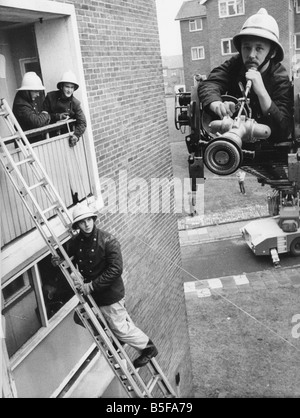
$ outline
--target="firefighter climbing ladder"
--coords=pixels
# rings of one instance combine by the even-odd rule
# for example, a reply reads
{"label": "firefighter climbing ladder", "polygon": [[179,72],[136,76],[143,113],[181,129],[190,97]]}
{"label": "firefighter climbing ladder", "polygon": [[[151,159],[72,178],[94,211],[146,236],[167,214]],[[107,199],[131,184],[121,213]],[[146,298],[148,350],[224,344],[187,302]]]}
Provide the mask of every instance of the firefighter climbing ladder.
{"label": "firefighter climbing ladder", "polygon": [[[82,277],[68,256],[60,240],[55,234],[51,225],[46,216],[47,213],[54,212],[72,236],[72,220],[65,206],[39,160],[5,99],[1,99],[0,115],[4,120],[10,131],[11,135],[0,139],[0,159],[5,171],[23,202],[53,256],[61,258],[62,262],[59,263],[59,267],[80,301],[75,310],[91,334],[97,346],[104,356],[130,398],[149,398],[156,397],[175,398],[176,394],[154,358],[144,368],[143,375],[147,376],[142,379],[139,369],[135,369],[125,350],[109,328],[100,310],[91,296],[86,296],[78,292],[74,285],[72,278],[73,273],[80,281]],[[51,205],[43,209],[34,193],[35,189],[45,193],[46,200]],[[20,150],[19,160],[15,161],[11,152],[16,150],[13,144]],[[33,178],[36,183],[31,184]],[[32,175],[28,176],[29,170]]]}

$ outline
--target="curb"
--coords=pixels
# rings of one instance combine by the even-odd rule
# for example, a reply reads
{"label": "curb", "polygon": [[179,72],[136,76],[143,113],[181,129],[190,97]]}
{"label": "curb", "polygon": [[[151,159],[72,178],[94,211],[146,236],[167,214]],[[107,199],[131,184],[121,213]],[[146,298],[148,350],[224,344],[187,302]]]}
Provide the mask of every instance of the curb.
{"label": "curb", "polygon": [[242,234],[232,234],[227,236],[215,237],[207,238],[205,239],[191,240],[184,242],[181,239],[180,242],[180,246],[182,247],[187,246],[196,245],[214,242],[239,238],[243,237],[240,235]]}
{"label": "curb", "polygon": [[212,222],[206,221],[195,223],[190,222],[190,226],[188,223],[187,225],[186,219],[189,220],[194,218],[192,217],[186,217],[184,221],[181,220],[183,219],[178,220],[178,230],[181,231],[187,231],[192,229],[196,229],[208,227],[216,226],[233,223],[244,222],[252,221],[252,220],[268,218],[271,215],[257,215],[257,216],[241,218],[237,219],[237,218],[233,219],[231,218],[218,222]]}
{"label": "curb", "polygon": [[269,270],[252,273],[246,273],[239,275],[235,275],[203,280],[184,283],[184,293],[187,298],[192,297],[203,298],[210,297],[214,294],[217,295],[224,292],[234,293],[239,291],[260,290],[265,290],[269,288],[282,287],[287,287],[300,288],[300,276],[299,272],[300,264],[278,270]]}

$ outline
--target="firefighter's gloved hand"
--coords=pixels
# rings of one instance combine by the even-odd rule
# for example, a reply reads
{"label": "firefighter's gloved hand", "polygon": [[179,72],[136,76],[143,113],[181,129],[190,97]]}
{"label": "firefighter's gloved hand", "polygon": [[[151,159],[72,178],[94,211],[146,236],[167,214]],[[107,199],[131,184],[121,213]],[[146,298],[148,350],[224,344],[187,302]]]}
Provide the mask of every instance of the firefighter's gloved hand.
{"label": "firefighter's gloved hand", "polygon": [[83,277],[82,279],[78,278],[78,276],[74,273],[72,272],[70,275],[70,276],[72,279],[76,288],[76,289],[81,290],[81,288],[83,285]]}
{"label": "firefighter's gloved hand", "polygon": [[87,296],[88,294],[89,296],[94,289],[93,288],[92,282],[86,283],[83,282],[83,280],[78,279],[73,272],[72,274],[71,272],[71,276],[73,280],[75,286],[77,290]]}
{"label": "firefighter's gloved hand", "polygon": [[82,293],[87,296],[88,295],[90,295],[94,289],[93,288],[92,282],[88,282],[90,283],[83,283],[81,290]]}
{"label": "firefighter's gloved hand", "polygon": [[92,282],[86,283],[85,284],[82,275],[80,280],[76,274],[72,272],[70,275],[72,279],[77,290],[85,295],[89,295],[94,290],[93,287]]}
{"label": "firefighter's gloved hand", "polygon": [[74,147],[79,140],[79,138],[77,136],[73,135],[72,134],[69,138],[69,145],[70,147]]}
{"label": "firefighter's gloved hand", "polygon": [[58,115],[58,120],[65,120],[69,118],[69,113],[65,112],[61,113],[56,114]]}
{"label": "firefighter's gloved hand", "polygon": [[63,260],[57,255],[58,256],[53,255],[51,258],[51,264],[55,267],[57,267]]}

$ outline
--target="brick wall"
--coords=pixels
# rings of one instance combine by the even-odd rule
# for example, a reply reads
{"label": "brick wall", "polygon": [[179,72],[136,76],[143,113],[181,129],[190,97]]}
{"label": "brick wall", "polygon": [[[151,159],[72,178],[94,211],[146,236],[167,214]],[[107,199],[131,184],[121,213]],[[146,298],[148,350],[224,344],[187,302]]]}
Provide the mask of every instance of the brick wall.
{"label": "brick wall", "polygon": [[280,40],[286,53],[286,57],[283,63],[289,72],[290,64],[289,31],[287,30],[289,19],[289,7],[288,2],[268,0],[256,0],[252,1],[245,1],[245,15],[223,18],[219,18],[218,2],[209,1],[206,3],[207,9],[207,16],[209,32],[208,35],[210,44],[211,58],[210,65],[211,69],[228,59],[228,56],[221,56],[221,38],[232,38],[235,34],[239,33],[246,19],[257,12],[262,7],[266,9],[270,15],[274,17],[278,24],[280,35]]}
{"label": "brick wall", "polygon": [[[219,18],[218,2],[209,0],[205,4],[207,11],[207,16],[203,21],[204,23],[203,32],[196,32],[197,40],[188,30],[188,21],[182,21],[180,22],[186,84],[188,89],[194,74],[198,72],[208,75],[212,69],[232,56],[230,55],[221,55],[221,39],[226,38],[231,38],[239,32],[247,18],[256,13],[262,7],[266,9],[270,15],[274,17],[278,24],[280,33],[280,41],[285,51],[285,58],[283,63],[289,72],[290,68],[290,61],[294,50],[290,47],[290,33],[293,29],[293,25],[290,25],[292,13],[289,9],[289,1],[259,0],[245,1],[245,15],[223,18]],[[204,44],[205,48],[205,60],[196,62],[191,61],[190,47]]]}
{"label": "brick wall", "polygon": [[[118,210],[113,205],[99,217],[101,227],[115,234],[122,244],[125,272],[128,310],[137,324],[154,340],[159,350],[158,361],[174,386],[175,375],[179,372],[181,376],[181,396],[192,395],[192,379],[188,335],[181,267],[181,259],[176,216],[174,212],[174,196],[172,191],[170,213],[151,213],[151,197],[157,202],[162,193],[151,191],[151,178],[169,179],[173,177],[164,94],[163,79],[155,4],[154,0],[73,1],[76,9],[85,77],[87,87],[97,161],[105,202],[111,202],[115,195]],[[143,187],[135,187],[133,181],[140,177]],[[127,184],[131,190],[126,192]]]}
{"label": "brick wall", "polygon": [[[189,32],[189,21],[185,20],[180,22],[183,55],[185,83],[187,91],[191,91],[191,88],[194,84],[194,74],[208,74],[210,70],[210,53],[208,36],[207,19],[203,17],[202,21],[203,27],[203,31]],[[191,47],[203,46],[205,53],[205,59],[192,61],[191,58]]]}

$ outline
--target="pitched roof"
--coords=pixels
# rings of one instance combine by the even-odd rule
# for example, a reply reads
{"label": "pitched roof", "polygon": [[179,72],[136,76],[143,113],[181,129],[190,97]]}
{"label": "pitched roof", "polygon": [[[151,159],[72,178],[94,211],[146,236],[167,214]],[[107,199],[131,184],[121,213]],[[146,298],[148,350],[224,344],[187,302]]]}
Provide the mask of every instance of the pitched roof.
{"label": "pitched roof", "polygon": [[206,16],[206,7],[202,5],[202,1],[198,0],[190,0],[188,1],[184,1],[180,9],[175,18],[175,20],[185,20],[191,18],[203,16]]}

